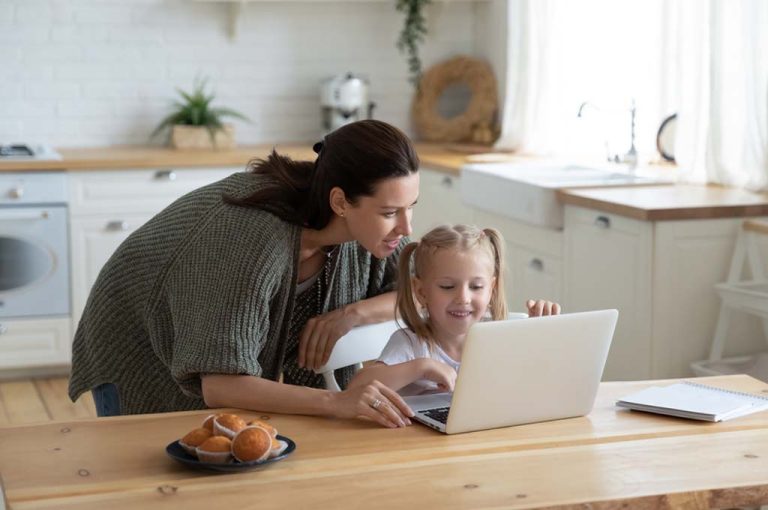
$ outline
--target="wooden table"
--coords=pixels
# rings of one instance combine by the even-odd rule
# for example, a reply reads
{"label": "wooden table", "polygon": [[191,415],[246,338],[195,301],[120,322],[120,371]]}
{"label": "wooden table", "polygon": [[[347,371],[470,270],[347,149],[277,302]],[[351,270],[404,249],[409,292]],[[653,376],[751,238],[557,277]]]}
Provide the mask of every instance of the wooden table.
{"label": "wooden table", "polygon": [[[119,509],[172,508],[217,510],[255,508],[542,508],[717,508],[768,503],[768,411],[717,424],[713,424],[632,412],[614,407],[616,398],[659,381],[602,383],[593,413],[586,417],[450,436],[446,436],[419,425],[391,431],[359,421],[276,415],[268,417],[281,433],[295,440],[298,449],[284,460],[247,473],[213,474],[188,469],[165,456],[165,446],[199,424],[206,412],[188,412],[48,423],[34,426],[0,428],[0,472],[9,508]],[[710,385],[768,395],[768,385],[744,375],[698,379]],[[240,412],[249,417],[261,414]]]}

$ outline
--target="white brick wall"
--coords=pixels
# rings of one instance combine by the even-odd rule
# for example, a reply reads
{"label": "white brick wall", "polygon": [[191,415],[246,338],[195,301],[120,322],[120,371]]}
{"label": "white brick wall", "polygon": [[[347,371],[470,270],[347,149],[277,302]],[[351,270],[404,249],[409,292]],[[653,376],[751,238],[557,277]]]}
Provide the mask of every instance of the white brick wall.
{"label": "white brick wall", "polygon": [[[413,91],[407,80],[406,58],[394,47],[403,19],[394,9],[395,1],[257,2],[243,4],[237,39],[228,37],[229,4],[176,0],[0,0],[0,142],[26,141],[45,142],[59,147],[146,143],[153,128],[166,115],[177,86],[189,90],[196,75],[208,76],[217,93],[216,104],[240,110],[252,119],[252,124],[237,122],[239,144],[292,140],[305,141],[317,139],[320,129],[319,87],[322,80],[337,73],[353,71],[370,77],[372,98],[378,104],[374,117],[394,123],[410,132],[409,111]],[[438,2],[427,11],[430,34],[421,54],[427,66],[459,53],[494,57],[495,40],[483,27],[490,11],[489,2]]]}

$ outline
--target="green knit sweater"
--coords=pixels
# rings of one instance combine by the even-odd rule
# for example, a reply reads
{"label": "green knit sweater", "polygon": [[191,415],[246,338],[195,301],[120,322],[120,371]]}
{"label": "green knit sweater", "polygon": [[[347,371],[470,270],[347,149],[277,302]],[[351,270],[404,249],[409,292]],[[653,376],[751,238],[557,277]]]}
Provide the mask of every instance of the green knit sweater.
{"label": "green knit sweater", "polygon": [[[250,173],[238,173],[181,197],[132,234],[108,260],[94,284],[74,338],[69,396],[73,401],[85,392],[103,383],[117,384],[122,414],[161,412],[205,408],[201,393],[201,373],[245,374],[278,380],[285,360],[285,340],[291,319],[297,281],[301,228],[259,209],[225,204],[222,195],[244,196],[265,185],[265,177]],[[341,244],[322,309],[328,311],[394,289],[398,251],[384,261],[375,258],[355,242]]]}

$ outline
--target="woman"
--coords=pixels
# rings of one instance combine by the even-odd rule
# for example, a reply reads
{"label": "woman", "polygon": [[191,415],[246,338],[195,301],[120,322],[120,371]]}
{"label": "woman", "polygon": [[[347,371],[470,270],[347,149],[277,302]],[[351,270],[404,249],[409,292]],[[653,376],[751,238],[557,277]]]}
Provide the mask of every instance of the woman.
{"label": "woman", "polygon": [[[315,162],[295,162],[274,152],[266,159],[251,163],[248,173],[239,173],[185,195],[142,226],[119,247],[101,272],[91,292],[75,336],[69,394],[74,402],[84,391],[93,390],[98,415],[175,411],[208,407],[235,407],[270,412],[370,418],[387,427],[405,426],[410,410],[396,393],[378,383],[333,394],[323,389],[322,378],[310,370],[325,363],[336,340],[355,326],[391,319],[394,313],[394,289],[398,254],[411,231],[411,212],[418,195],[418,158],[408,138],[394,127],[379,121],[360,121],[338,129],[314,146],[318,156]],[[338,372],[343,388],[352,375],[349,369]]]}

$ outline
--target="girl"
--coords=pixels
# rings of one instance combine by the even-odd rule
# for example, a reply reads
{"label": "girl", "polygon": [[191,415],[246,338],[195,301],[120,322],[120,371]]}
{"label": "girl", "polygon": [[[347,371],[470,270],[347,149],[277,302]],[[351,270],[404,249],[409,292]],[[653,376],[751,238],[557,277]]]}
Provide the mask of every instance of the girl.
{"label": "girl", "polygon": [[[499,232],[492,228],[480,229],[470,226],[459,225],[437,227],[422,237],[421,241],[408,244],[403,249],[399,263],[397,307],[407,327],[394,333],[376,363],[360,371],[350,383],[350,388],[378,381],[406,396],[439,391],[452,391],[460,364],[463,345],[470,327],[489,313],[491,320],[504,320],[508,315],[503,289],[503,240]],[[526,304],[530,316],[558,314],[561,308],[553,302],[528,300]],[[374,401],[371,405],[377,409],[390,402]],[[418,311],[414,297],[422,311]]]}

